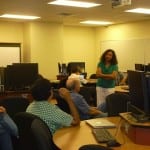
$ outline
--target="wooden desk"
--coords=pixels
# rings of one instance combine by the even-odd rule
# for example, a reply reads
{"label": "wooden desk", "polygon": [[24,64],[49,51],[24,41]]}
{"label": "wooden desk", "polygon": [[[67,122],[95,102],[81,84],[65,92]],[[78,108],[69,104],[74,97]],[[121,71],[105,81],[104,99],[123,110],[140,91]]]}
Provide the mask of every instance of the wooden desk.
{"label": "wooden desk", "polygon": [[[86,121],[82,121],[80,125],[81,126],[74,127],[70,127],[61,129],[57,131],[54,135],[54,142],[63,150],[78,150],[82,145],[89,144],[98,144],[91,131],[91,127],[84,122]],[[117,133],[116,138],[122,145],[119,147],[112,148],[115,150],[150,150],[150,146],[138,145],[133,143],[119,128]],[[107,119],[115,123],[116,123],[117,126],[120,126],[121,124],[120,117],[110,117]],[[115,134],[117,130],[115,129],[109,129],[109,131],[113,134],[111,135],[115,135]]]}
{"label": "wooden desk", "polygon": [[33,100],[33,99],[30,92],[26,90],[21,90],[23,91],[8,91],[0,92],[0,100],[8,97],[23,97],[29,99],[29,102],[32,102]]}
{"label": "wooden desk", "polygon": [[119,92],[128,94],[129,93],[129,89],[128,86],[115,86],[115,92]]}
{"label": "wooden desk", "polygon": [[137,144],[148,145],[150,146],[150,121],[144,122],[143,123],[139,122],[128,112],[126,113],[121,113],[120,116],[124,119],[124,123],[122,123],[122,129],[124,129],[124,130],[128,136],[132,141]]}

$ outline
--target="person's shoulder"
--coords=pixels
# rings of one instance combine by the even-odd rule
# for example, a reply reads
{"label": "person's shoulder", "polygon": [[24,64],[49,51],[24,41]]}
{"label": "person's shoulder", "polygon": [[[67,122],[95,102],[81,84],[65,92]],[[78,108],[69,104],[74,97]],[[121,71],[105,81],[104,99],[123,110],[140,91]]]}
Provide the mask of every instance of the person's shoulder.
{"label": "person's shoulder", "polygon": [[100,65],[104,65],[104,62],[100,61],[99,64]]}
{"label": "person's shoulder", "polygon": [[35,101],[31,103],[28,107],[36,107],[34,108],[38,107],[42,108],[43,107],[44,108],[45,106],[45,108],[53,106],[53,105],[46,100],[42,100],[44,101]]}
{"label": "person's shoulder", "polygon": [[112,66],[113,68],[118,70],[118,64],[113,64]]}
{"label": "person's shoulder", "polygon": [[83,96],[80,94],[75,92],[71,92],[71,94],[72,98],[78,100],[82,99]]}
{"label": "person's shoulder", "polygon": [[117,67],[119,65],[117,64],[111,64],[112,66]]}
{"label": "person's shoulder", "polygon": [[102,62],[100,61],[96,64],[99,66]]}
{"label": "person's shoulder", "polygon": [[103,68],[105,64],[104,63],[100,61],[99,63],[98,61],[97,67],[99,67]]}
{"label": "person's shoulder", "polygon": [[73,92],[69,93],[73,96],[79,97],[81,95],[79,93],[75,92]]}

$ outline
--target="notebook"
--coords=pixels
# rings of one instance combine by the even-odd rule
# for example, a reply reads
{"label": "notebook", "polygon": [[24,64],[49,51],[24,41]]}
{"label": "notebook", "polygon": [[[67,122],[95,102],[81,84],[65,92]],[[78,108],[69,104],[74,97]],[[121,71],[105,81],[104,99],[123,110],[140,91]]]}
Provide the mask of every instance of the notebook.
{"label": "notebook", "polygon": [[115,124],[105,118],[95,118],[97,119],[93,119],[85,120],[85,122],[89,125],[94,128],[114,128],[117,126]]}

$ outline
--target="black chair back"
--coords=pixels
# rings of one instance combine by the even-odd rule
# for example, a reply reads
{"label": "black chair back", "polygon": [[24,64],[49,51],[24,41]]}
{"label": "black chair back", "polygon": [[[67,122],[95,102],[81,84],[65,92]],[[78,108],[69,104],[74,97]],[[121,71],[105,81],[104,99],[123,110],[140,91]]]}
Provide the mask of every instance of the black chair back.
{"label": "black chair back", "polygon": [[52,137],[52,135],[48,127],[45,122],[38,117],[38,116],[25,112],[21,112],[21,113],[16,114],[14,119],[18,127],[19,133],[19,137],[16,150],[60,150],[54,143]]}
{"label": "black chair back", "polygon": [[9,116],[13,119],[15,114],[19,112],[25,112],[27,107],[29,104],[29,100],[27,98],[21,97],[7,97],[1,100],[0,101],[0,106],[4,106],[6,109]]}
{"label": "black chair back", "polygon": [[54,93],[53,98],[57,100],[57,105],[60,109],[69,114],[71,113],[70,110],[68,103],[59,95],[58,90],[55,90]]}
{"label": "black chair back", "polygon": [[97,78],[96,74],[91,74],[89,78],[92,79],[97,79]]}
{"label": "black chair back", "polygon": [[115,93],[108,95],[106,98],[106,107],[108,114],[108,116],[118,116],[119,114],[120,113],[127,112],[127,105],[130,100],[130,96],[128,94],[120,93]]}
{"label": "black chair back", "polygon": [[94,87],[88,87],[84,86],[82,87],[81,87],[79,92],[85,99],[87,103],[91,106],[96,106],[96,100],[97,102],[96,97],[96,88]]}

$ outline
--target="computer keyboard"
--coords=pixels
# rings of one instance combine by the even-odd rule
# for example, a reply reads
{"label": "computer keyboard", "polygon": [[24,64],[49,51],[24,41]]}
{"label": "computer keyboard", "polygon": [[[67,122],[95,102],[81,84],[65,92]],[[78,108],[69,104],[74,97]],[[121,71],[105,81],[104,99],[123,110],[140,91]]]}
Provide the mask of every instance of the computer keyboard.
{"label": "computer keyboard", "polygon": [[93,133],[96,139],[99,143],[103,143],[107,142],[111,140],[115,140],[115,137],[113,136],[112,135],[107,129],[101,128],[102,129],[98,128],[96,129],[92,129],[92,133]]}

